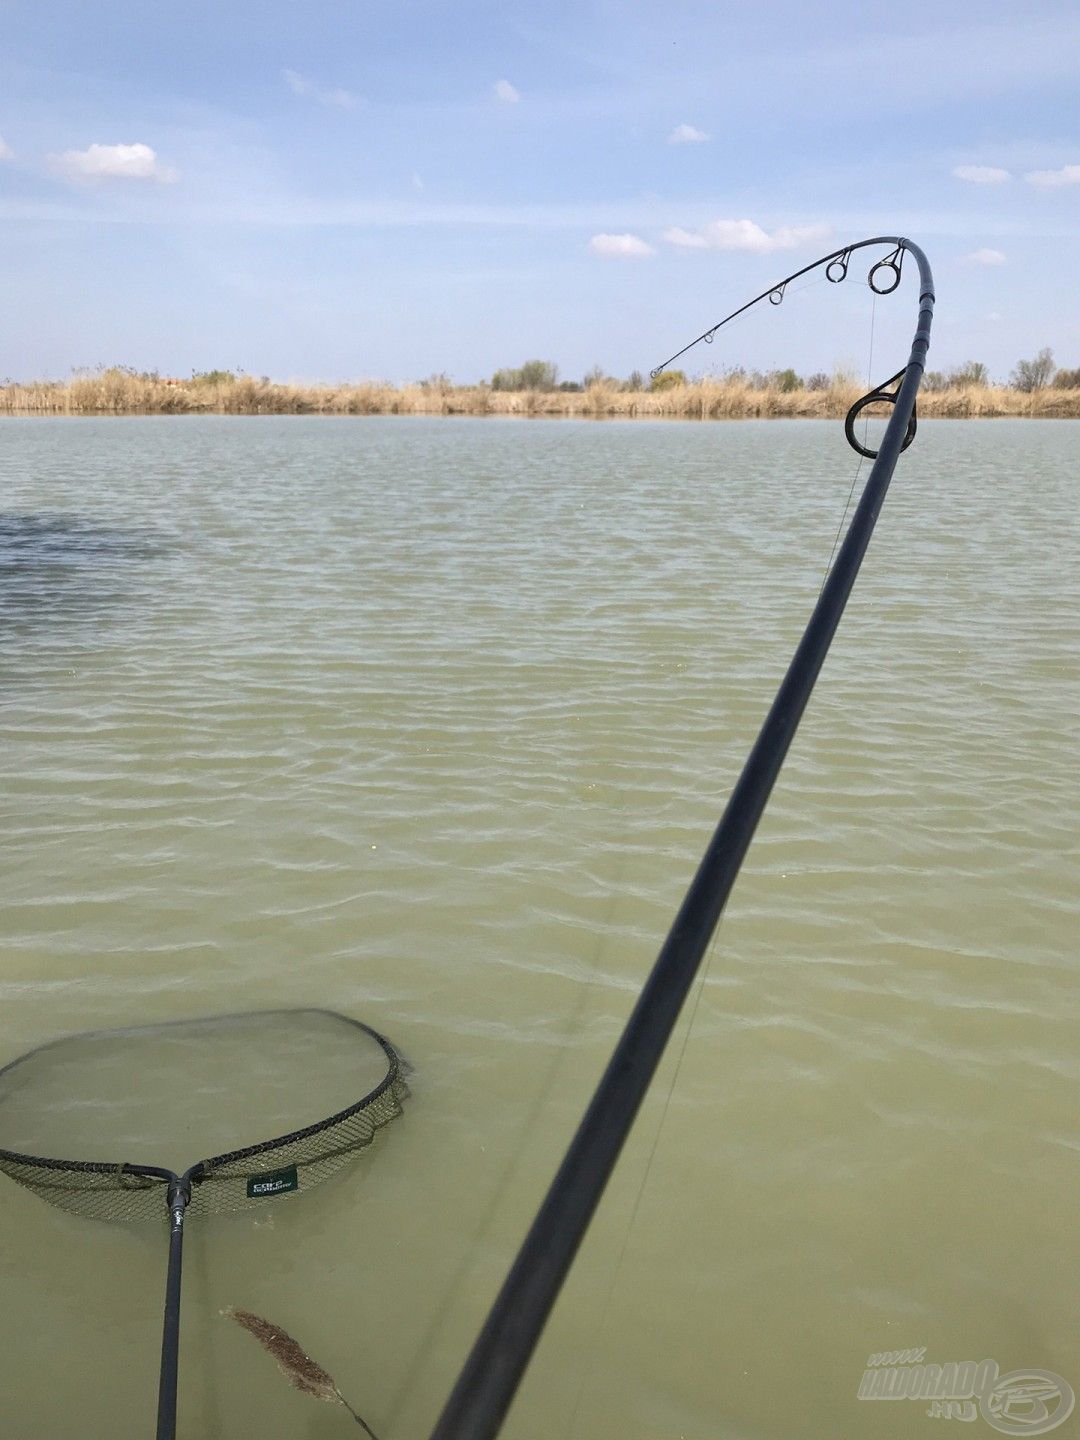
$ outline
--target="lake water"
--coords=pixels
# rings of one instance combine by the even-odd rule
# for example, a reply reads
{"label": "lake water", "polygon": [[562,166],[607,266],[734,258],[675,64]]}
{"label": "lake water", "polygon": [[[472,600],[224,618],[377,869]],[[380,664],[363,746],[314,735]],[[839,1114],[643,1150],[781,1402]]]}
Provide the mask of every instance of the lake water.
{"label": "lake water", "polygon": [[[340,1009],[388,1034],[416,1066],[406,1113],[332,1183],[234,1216],[193,1218],[187,1240],[180,1435],[324,1439],[356,1432],[345,1412],[295,1393],[221,1309],[246,1306],[295,1334],[385,1440],[424,1440],[650,965],[814,601],[856,466],[836,422],[602,424],[485,420],[144,418],[0,423],[0,722],[5,844],[0,1061],[77,1030],[297,1004]],[[926,422],[897,474],[852,601],[724,920],[690,1022],[689,1007],[506,1428],[515,1440],[776,1440],[937,1435],[925,1401],[876,1404],[856,1396],[870,1353],[927,1346],[926,1359],[1054,1370],[1080,1391],[1080,987],[1077,802],[1080,626],[1080,424]],[[0,1175],[0,1382],[5,1440],[114,1440],[153,1429],[165,1230],[107,1225],[62,1214]]]}

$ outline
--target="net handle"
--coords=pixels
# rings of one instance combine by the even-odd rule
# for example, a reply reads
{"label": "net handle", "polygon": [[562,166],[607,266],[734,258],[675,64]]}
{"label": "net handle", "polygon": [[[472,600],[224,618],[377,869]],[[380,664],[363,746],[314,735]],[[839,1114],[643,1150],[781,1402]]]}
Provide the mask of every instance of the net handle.
{"label": "net handle", "polygon": [[175,1440],[176,1427],[183,1244],[186,1208],[191,1196],[193,1171],[189,1169],[182,1177],[173,1176],[169,1183],[167,1198],[170,1217],[169,1248],[164,1307],[156,1440]]}

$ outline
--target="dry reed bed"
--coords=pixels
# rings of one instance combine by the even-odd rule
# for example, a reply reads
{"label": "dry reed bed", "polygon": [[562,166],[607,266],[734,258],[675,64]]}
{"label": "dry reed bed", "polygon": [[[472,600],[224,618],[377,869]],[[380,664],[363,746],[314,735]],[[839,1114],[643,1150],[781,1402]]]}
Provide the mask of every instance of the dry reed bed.
{"label": "dry reed bed", "polygon": [[[486,386],[440,387],[420,384],[397,387],[381,382],[313,386],[282,384],[242,376],[224,382],[170,381],[118,371],[107,371],[61,383],[35,382],[0,385],[0,413],[44,415],[195,414],[483,415],[539,417],[722,419],[765,418],[841,418],[861,392],[860,387],[838,382],[821,391],[753,389],[736,381],[704,381],[652,391],[628,391],[601,382],[582,392],[494,391]],[[928,418],[984,418],[997,417],[1080,418],[1080,389],[1048,388],[1029,394],[1003,387],[964,387],[920,394],[919,413]]]}

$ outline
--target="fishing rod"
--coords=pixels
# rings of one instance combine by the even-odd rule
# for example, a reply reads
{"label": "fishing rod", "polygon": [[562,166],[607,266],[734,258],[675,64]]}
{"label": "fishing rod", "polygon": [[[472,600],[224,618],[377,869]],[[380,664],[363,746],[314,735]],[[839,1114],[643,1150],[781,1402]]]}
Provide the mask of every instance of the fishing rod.
{"label": "fishing rod", "polygon": [[909,253],[919,269],[919,308],[913,341],[905,368],[855,403],[845,422],[850,441],[855,414],[872,402],[891,403],[892,412],[877,452],[861,451],[875,459],[846,535],[786,673],[674,921],[576,1133],[468,1357],[430,1440],[491,1440],[498,1433],[658,1065],[730,893],[816,681],[858,573],[902,449],[911,443],[917,394],[928,351],[934,304],[933,278],[927,257],[917,245],[904,237],[875,237],[842,248],[793,273],[713,326],[652,372],[653,377],[699,342],[709,342],[721,326],[765,299],[780,305],[789,282],[823,265],[833,284],[845,280],[852,254],[868,247],[889,245],[892,252],[870,268],[867,282],[876,295],[890,294],[899,287],[903,257]]}

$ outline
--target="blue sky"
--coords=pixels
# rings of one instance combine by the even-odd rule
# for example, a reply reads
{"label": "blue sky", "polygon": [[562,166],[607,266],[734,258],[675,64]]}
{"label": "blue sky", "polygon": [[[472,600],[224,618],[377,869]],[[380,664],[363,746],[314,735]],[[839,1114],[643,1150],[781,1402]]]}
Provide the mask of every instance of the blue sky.
{"label": "blue sky", "polygon": [[[1080,365],[1080,315],[1074,283],[1080,215],[1080,5],[957,0],[931,7],[850,4],[641,3],[390,0],[153,4],[122,0],[18,0],[0,5],[0,375],[64,377],[73,367],[119,362],[178,375],[220,366],[283,379],[418,378],[439,370],[466,382],[534,356],[552,359],[569,378],[597,363],[618,375],[649,368],[750,295],[827,250],[872,233],[907,233],[929,252],[940,296],[932,365],[982,359],[1003,378],[1018,358],[1050,344],[1060,365]],[[750,318],[690,360],[690,371],[792,364],[803,371],[867,365],[872,302],[854,272],[844,287],[820,285]],[[902,291],[874,308],[874,343],[887,372],[904,359],[914,300],[907,275]]]}

